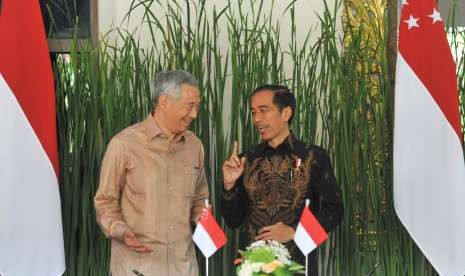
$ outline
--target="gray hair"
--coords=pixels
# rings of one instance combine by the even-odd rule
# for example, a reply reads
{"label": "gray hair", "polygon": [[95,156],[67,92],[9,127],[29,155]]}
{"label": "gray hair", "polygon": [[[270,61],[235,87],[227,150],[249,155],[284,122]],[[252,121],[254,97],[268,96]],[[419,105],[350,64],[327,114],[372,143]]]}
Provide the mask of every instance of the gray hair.
{"label": "gray hair", "polygon": [[175,99],[180,99],[181,95],[181,85],[186,84],[194,87],[198,87],[198,82],[196,78],[190,73],[186,71],[182,70],[175,70],[171,71],[160,71],[156,76],[154,80],[153,101],[154,108],[158,103],[159,97],[164,94],[169,96]]}

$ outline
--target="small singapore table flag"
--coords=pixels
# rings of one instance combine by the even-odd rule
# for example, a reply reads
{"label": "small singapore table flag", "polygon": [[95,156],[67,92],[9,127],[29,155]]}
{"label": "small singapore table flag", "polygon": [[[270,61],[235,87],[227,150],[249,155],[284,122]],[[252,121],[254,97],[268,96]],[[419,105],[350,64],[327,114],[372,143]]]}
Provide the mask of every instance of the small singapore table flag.
{"label": "small singapore table flag", "polygon": [[215,219],[208,204],[208,200],[205,201],[206,206],[203,211],[198,222],[195,230],[193,236],[193,241],[198,247],[206,258],[208,258],[212,255],[218,250],[226,244],[227,240],[225,234]]}

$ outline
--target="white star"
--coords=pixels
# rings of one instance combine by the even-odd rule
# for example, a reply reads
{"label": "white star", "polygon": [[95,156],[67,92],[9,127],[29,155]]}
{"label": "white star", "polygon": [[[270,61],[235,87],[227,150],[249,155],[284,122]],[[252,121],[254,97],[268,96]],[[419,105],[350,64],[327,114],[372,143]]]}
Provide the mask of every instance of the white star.
{"label": "white star", "polygon": [[419,27],[419,24],[418,26],[417,21],[420,19],[418,18],[414,18],[411,14],[408,20],[404,20],[404,22],[408,24],[408,28],[409,30],[414,27]]}
{"label": "white star", "polygon": [[401,0],[402,4],[403,7],[403,5],[407,5],[410,4],[406,1],[408,0]]}
{"label": "white star", "polygon": [[437,22],[438,21],[442,21],[441,16],[440,18],[440,13],[434,8],[433,13],[431,15],[427,15],[433,19],[433,24]]}

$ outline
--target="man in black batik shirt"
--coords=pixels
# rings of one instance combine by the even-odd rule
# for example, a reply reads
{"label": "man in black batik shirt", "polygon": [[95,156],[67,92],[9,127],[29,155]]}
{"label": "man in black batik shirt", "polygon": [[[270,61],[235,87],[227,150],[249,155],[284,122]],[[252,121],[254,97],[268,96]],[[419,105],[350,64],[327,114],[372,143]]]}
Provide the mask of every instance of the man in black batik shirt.
{"label": "man in black batik shirt", "polygon": [[[295,98],[287,87],[276,85],[266,85],[257,88],[252,94],[251,107],[253,123],[262,138],[263,142],[239,155],[237,153],[237,142],[235,142],[233,152],[229,160],[225,161],[223,165],[224,188],[222,200],[222,214],[227,224],[234,228],[240,227],[239,247],[244,248],[256,240],[275,240],[282,243],[289,249],[292,259],[304,265],[305,259],[293,241],[294,234],[307,198],[311,200],[310,209],[327,232],[332,230],[342,221],[344,210],[340,190],[336,182],[330,160],[325,150],[317,146],[307,144],[295,138],[291,132],[289,127],[295,111]],[[308,273],[312,276],[318,276],[316,249],[309,256]]]}

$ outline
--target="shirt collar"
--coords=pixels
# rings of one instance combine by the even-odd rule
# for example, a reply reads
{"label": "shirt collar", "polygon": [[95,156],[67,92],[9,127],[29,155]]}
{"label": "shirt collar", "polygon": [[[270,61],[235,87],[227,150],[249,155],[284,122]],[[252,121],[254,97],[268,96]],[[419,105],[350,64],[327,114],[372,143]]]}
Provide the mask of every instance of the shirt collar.
{"label": "shirt collar", "polygon": [[275,148],[271,147],[266,141],[262,142],[259,146],[259,150],[262,152],[269,150],[274,151],[274,150],[283,149],[283,150],[292,152],[294,150],[295,146],[296,139],[292,132],[291,132],[285,140],[279,145]]}
{"label": "shirt collar", "polygon": [[[150,112],[146,119],[142,122],[142,124],[145,130],[147,138],[149,141],[158,136],[162,137],[166,137],[166,136],[162,131],[154,119],[153,114],[151,113]],[[175,141],[178,142],[183,142],[186,140],[188,133],[187,129],[186,131],[176,135],[175,137]]]}

